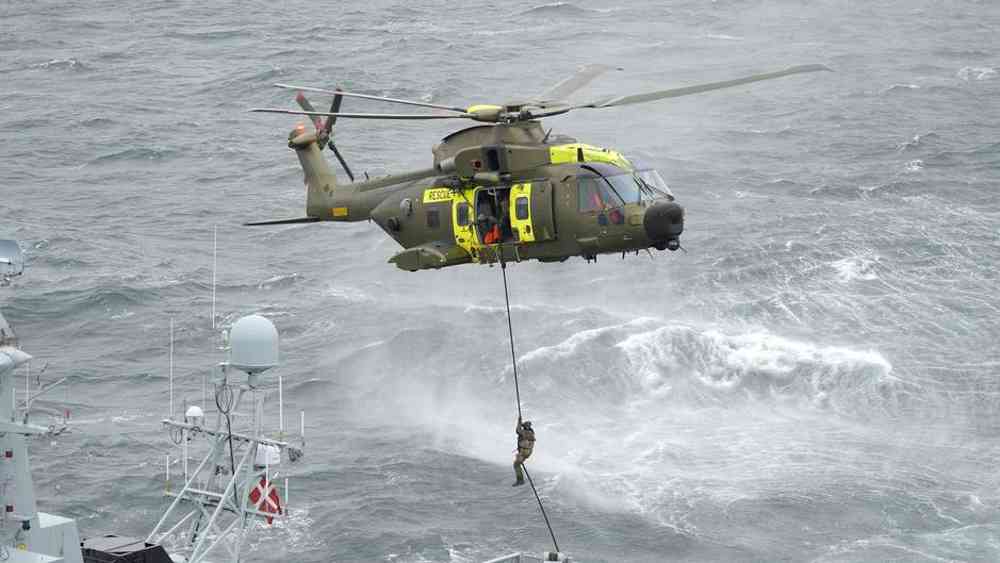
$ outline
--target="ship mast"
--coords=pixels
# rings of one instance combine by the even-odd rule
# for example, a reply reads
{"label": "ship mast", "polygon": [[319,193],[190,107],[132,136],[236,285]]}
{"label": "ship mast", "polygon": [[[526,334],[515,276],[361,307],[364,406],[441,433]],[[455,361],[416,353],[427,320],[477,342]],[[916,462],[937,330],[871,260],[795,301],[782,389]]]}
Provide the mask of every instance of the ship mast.
{"label": "ship mast", "polygon": [[[268,436],[264,430],[264,413],[268,398],[277,395],[279,418],[284,416],[282,379],[266,377],[264,373],[278,365],[278,333],[271,321],[258,314],[239,318],[223,335],[228,359],[215,367],[211,382],[214,387],[214,419],[210,422],[205,407],[191,404],[181,417],[176,417],[172,405],[174,384],[170,385],[170,415],[161,422],[180,452],[181,488],[175,492],[172,488],[169,455],[166,462],[165,495],[173,499],[163,515],[146,539],[147,544],[180,539],[173,552],[183,553],[187,563],[227,560],[236,563],[241,560],[241,548],[246,535],[254,532],[253,520],[264,520],[268,523],[288,517],[288,476],[281,480],[278,470],[283,461],[296,462],[304,453],[304,413],[299,446],[285,440],[284,421],[280,421],[277,436]],[[215,310],[211,317],[215,328]],[[197,458],[192,450],[197,450],[201,457]]]}

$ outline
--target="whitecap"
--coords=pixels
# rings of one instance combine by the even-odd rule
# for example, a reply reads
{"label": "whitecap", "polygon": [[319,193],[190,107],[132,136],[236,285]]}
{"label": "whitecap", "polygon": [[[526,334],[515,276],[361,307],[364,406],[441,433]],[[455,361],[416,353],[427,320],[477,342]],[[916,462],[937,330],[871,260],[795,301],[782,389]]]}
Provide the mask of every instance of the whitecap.
{"label": "whitecap", "polygon": [[284,287],[292,284],[296,282],[301,275],[297,273],[286,274],[273,276],[260,282],[257,287],[259,289],[270,289],[274,287]]}
{"label": "whitecap", "polygon": [[956,73],[957,77],[965,81],[982,81],[991,79],[997,75],[996,69],[988,67],[975,67],[965,66]]}
{"label": "whitecap", "polygon": [[859,255],[844,258],[828,263],[836,271],[838,280],[842,283],[848,283],[856,280],[867,281],[879,279],[876,270],[880,260],[878,256],[872,256]]}
{"label": "whitecap", "polygon": [[373,297],[359,288],[347,286],[333,286],[331,285],[324,290],[323,294],[324,296],[336,298],[351,302],[370,302],[375,301]]}
{"label": "whitecap", "polygon": [[939,135],[932,131],[925,134],[915,134],[912,139],[906,142],[901,143],[897,145],[897,151],[904,151],[916,149],[927,143],[927,141],[932,141],[938,139]]}
{"label": "whitecap", "polygon": [[64,68],[73,69],[82,69],[87,67],[82,62],[74,58],[69,58],[65,59],[52,59],[48,61],[40,63],[32,64],[29,68],[50,69],[60,69]]}
{"label": "whitecap", "polygon": [[904,92],[916,90],[920,89],[920,86],[915,84],[900,84],[896,83],[898,84],[893,84],[889,87],[883,90],[882,93]]}
{"label": "whitecap", "polygon": [[654,319],[646,318],[638,318],[622,324],[600,327],[576,332],[560,343],[550,346],[543,346],[523,354],[517,361],[524,363],[542,359],[551,361],[565,359],[574,356],[581,347],[589,344],[605,335],[626,329],[648,325]]}
{"label": "whitecap", "polygon": [[914,173],[922,171],[924,167],[924,162],[920,159],[915,159],[907,162],[904,166],[904,173]]}
{"label": "whitecap", "polygon": [[[709,397],[739,388],[757,394],[773,388],[784,394],[797,394],[822,406],[829,401],[831,393],[849,395],[872,384],[883,383],[891,378],[892,365],[877,352],[796,341],[761,331],[730,335],[717,330],[698,330],[692,327],[673,325],[628,336],[615,346],[623,352],[635,382],[651,397],[661,396],[672,388],[696,382],[696,387],[688,389],[696,396]],[[699,386],[705,391],[696,391]]]}
{"label": "whitecap", "polygon": [[715,39],[729,41],[741,41],[745,38],[739,36],[735,36],[724,34],[706,34],[701,36],[702,38],[709,39]]}

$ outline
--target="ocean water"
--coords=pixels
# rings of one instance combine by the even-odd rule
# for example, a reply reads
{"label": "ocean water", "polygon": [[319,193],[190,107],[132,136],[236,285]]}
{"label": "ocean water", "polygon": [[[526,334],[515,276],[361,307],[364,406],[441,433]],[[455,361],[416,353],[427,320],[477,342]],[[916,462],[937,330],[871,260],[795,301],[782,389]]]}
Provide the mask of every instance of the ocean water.
{"label": "ocean water", "polygon": [[[200,401],[202,377],[222,358],[211,322],[212,239],[218,231],[218,312],[224,324],[252,311],[268,315],[280,330],[288,417],[307,411],[307,453],[295,467],[289,521],[263,530],[249,543],[253,561],[481,561],[508,551],[548,549],[548,536],[529,490],[510,488],[515,409],[499,270],[475,266],[407,274],[386,263],[396,245],[370,223],[247,229],[241,221],[300,216],[305,198],[297,162],[284,143],[294,118],[246,113],[251,106],[292,106],[291,96],[270,84],[290,82],[453,104],[490,103],[532,95],[589,61],[621,66],[580,95],[640,92],[820,61],[836,69],[699,96],[550,118],[547,127],[654,162],[688,212],[683,252],[551,264],[521,263],[508,269],[525,411],[540,439],[530,465],[562,548],[582,561],[994,561],[1000,559],[1000,373],[1000,204],[1000,4],[988,0],[859,2],[770,0],[458,3],[179,2],[6,2],[0,5],[0,236],[20,239],[27,254],[26,274],[0,300],[43,382],[67,376],[70,383],[41,401],[43,413],[71,410],[71,433],[31,444],[41,508],[76,517],[85,536],[111,531],[145,536],[163,508],[163,455],[177,452],[158,423],[168,412],[168,326],[174,318],[178,400]],[[337,143],[355,169],[375,174],[425,167],[449,124],[344,121],[337,124]],[[397,109],[348,99],[345,111]]]}

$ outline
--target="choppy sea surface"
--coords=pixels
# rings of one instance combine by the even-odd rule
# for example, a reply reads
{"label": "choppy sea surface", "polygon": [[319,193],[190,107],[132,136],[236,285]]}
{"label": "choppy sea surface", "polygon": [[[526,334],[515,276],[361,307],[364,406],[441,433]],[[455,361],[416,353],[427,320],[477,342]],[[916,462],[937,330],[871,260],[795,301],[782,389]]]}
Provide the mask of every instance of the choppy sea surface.
{"label": "choppy sea surface", "polygon": [[[517,549],[540,552],[549,542],[530,490],[510,488],[514,401],[499,269],[472,266],[409,274],[386,263],[396,244],[368,223],[247,229],[241,221],[300,216],[305,196],[297,163],[284,141],[294,118],[246,113],[253,106],[293,106],[274,82],[290,82],[453,104],[489,103],[530,96],[590,61],[622,67],[580,94],[633,93],[821,61],[836,70],[653,104],[575,113],[545,121],[557,131],[654,162],[688,211],[683,252],[509,268],[525,412],[535,423],[540,441],[530,465],[562,548],[582,561],[994,561],[1000,559],[1000,295],[997,270],[1000,248],[1000,4],[990,0],[850,2],[843,1],[511,2],[376,2],[329,4],[298,2],[4,2],[0,7],[0,236],[19,238],[27,253],[26,273],[0,300],[43,381],[70,378],[41,404],[51,412],[70,408],[72,432],[31,444],[42,509],[77,517],[83,533],[147,534],[163,508],[163,456],[178,453],[159,426],[168,409],[168,326],[174,318],[177,400],[200,401],[202,378],[222,356],[210,321],[213,229],[218,228],[218,311],[224,323],[254,311],[270,316],[280,330],[288,417],[307,411],[307,456],[292,469],[291,518],[251,541],[253,561],[479,561]],[[451,130],[441,123],[340,122],[337,143],[356,170],[377,174],[428,166],[431,146]],[[397,110],[349,99],[344,110]]]}

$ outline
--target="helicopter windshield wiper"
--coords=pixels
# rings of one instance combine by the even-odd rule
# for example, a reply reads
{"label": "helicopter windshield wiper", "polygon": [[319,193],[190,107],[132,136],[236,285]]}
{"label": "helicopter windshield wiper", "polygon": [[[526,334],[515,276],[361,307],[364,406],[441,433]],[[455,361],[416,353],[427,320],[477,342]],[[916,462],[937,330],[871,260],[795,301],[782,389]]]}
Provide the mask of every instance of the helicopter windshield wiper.
{"label": "helicopter windshield wiper", "polygon": [[632,177],[639,183],[641,191],[652,199],[657,199],[659,191],[654,188],[647,183],[640,175],[636,174]]}

